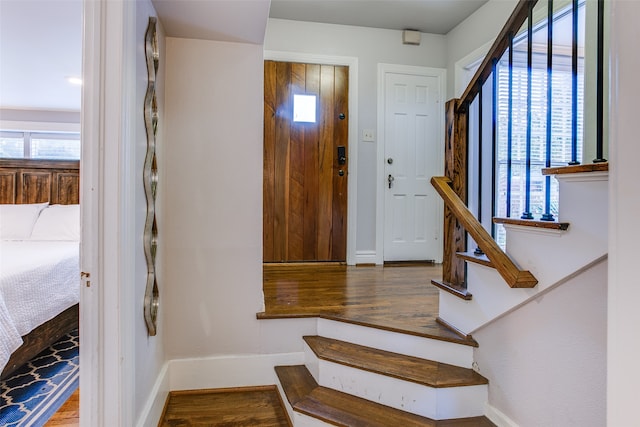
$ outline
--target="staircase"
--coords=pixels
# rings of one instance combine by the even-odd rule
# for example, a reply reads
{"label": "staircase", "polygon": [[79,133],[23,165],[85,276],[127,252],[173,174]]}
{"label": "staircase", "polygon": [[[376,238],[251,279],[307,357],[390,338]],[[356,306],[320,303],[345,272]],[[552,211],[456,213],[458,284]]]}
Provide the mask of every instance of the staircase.
{"label": "staircase", "polygon": [[[532,83],[533,70],[539,71],[540,63],[533,63],[533,35],[539,30],[571,15],[577,23],[579,1],[574,1],[570,12],[553,8],[543,22],[534,12],[537,0],[521,0],[461,98],[447,102],[445,177],[433,177],[431,182],[445,202],[443,280],[433,283],[440,289],[438,322],[456,332],[461,339],[460,343],[395,331],[383,331],[370,325],[318,319],[318,335],[301,337],[305,344],[305,365],[276,367],[280,391],[286,396],[287,408],[295,426],[414,426],[458,425],[462,426],[519,425],[489,403],[490,378],[480,375],[476,357],[481,353],[471,334],[495,337],[486,331],[504,318],[544,298],[554,298],[553,291],[577,278],[602,283],[603,264],[607,257],[607,236],[608,164],[604,158],[602,126],[597,132],[594,164],[580,165],[578,159],[577,24],[573,25],[572,82],[572,118],[555,119],[552,84],[548,85],[544,107],[533,122]],[[521,94],[512,93],[514,55],[527,56],[527,95],[518,100],[528,117],[523,135],[511,134],[516,115],[510,102]],[[501,64],[508,63],[509,93],[508,134],[500,136],[498,122],[505,123],[505,115],[499,116],[496,98]],[[551,130],[571,123],[570,166],[558,167],[552,144],[558,137]],[[586,370],[600,369],[603,333],[575,340],[595,357],[584,364]],[[575,417],[550,403],[562,415],[545,423],[505,405],[528,425],[564,425]],[[521,212],[510,214],[512,181],[523,186]],[[534,125],[539,127],[545,109],[546,145],[532,149]],[[495,156],[506,144],[506,201],[498,184],[501,158]],[[549,30],[546,53],[545,79],[552,82],[554,44]],[[542,344],[546,338],[534,324],[517,329],[516,334],[535,336]],[[602,73],[598,70],[597,119],[602,123]],[[507,244],[499,243],[492,222],[505,227]],[[546,379],[545,366],[537,367],[547,383],[531,385],[538,393],[554,379]],[[496,217],[498,199],[506,205],[506,218]],[[597,311],[607,302],[596,291],[588,302],[598,300]],[[491,395],[500,395],[511,384],[499,384]],[[521,28],[526,22],[528,44],[525,50]],[[596,409],[590,423],[605,411]],[[558,182],[558,193],[554,193],[552,177]],[[523,167],[513,174],[512,162]],[[548,315],[557,318],[558,304],[553,305],[555,312]],[[483,92],[493,94],[492,105]],[[601,24],[604,15],[599,9],[597,18]],[[510,157],[519,150],[523,158]],[[599,46],[598,61],[602,63],[602,52]],[[467,251],[467,246],[477,246],[476,251]],[[488,104],[490,113],[482,114]],[[526,347],[534,344],[525,340]]]}
{"label": "staircase", "polygon": [[467,264],[468,289],[458,294],[446,288],[440,288],[440,321],[459,332],[462,339],[457,342],[380,329],[373,326],[318,318],[317,335],[303,337],[305,352],[305,365],[276,367],[280,391],[294,426],[435,426],[439,425],[484,426],[495,425],[486,417],[489,383],[488,379],[472,369],[475,361],[474,350],[479,346],[470,335],[547,293],[607,259],[607,220],[606,203],[594,206],[593,199],[607,200],[608,164],[601,164],[597,168],[569,167],[551,171],[560,182],[560,202],[563,207],[561,221],[554,224],[497,219],[507,227],[507,255],[521,269],[529,271],[539,281],[534,288],[511,288],[487,258],[460,254]]}
{"label": "staircase", "polygon": [[463,344],[378,329],[373,327],[318,318],[318,336],[303,336],[305,347],[305,364],[298,366],[280,366],[275,368],[291,419],[295,427],[329,425],[352,426],[437,426],[447,422],[451,425],[488,426],[492,425],[483,415],[488,389],[488,380],[471,369],[473,341]]}

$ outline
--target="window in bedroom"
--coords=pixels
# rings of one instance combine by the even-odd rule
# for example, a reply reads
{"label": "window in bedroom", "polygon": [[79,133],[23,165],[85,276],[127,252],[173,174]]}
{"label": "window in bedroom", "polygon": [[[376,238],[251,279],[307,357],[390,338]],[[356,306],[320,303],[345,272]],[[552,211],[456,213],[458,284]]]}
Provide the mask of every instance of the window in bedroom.
{"label": "window in bedroom", "polygon": [[0,134],[0,158],[20,158],[43,159],[74,160],[80,159],[80,134],[76,132],[58,132],[54,133],[30,132],[2,131]]}

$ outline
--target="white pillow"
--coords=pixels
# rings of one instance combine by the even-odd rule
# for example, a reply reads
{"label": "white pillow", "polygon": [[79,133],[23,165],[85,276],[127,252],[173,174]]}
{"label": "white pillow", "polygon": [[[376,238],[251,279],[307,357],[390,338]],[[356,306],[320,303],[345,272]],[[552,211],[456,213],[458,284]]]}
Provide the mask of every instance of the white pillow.
{"label": "white pillow", "polygon": [[49,240],[72,241],[79,241],[80,237],[80,212],[79,205],[52,205],[42,211],[36,222],[31,235],[31,240]]}
{"label": "white pillow", "polygon": [[22,240],[29,239],[36,221],[40,213],[48,204],[48,202],[35,204],[4,204],[0,205],[0,240]]}

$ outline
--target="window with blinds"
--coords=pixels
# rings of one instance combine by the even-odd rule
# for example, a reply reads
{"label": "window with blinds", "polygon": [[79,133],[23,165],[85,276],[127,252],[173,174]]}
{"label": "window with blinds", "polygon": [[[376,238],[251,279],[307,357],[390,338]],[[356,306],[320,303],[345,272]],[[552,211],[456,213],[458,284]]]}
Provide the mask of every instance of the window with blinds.
{"label": "window with blinds", "polygon": [[[545,167],[546,155],[547,109],[547,73],[546,63],[541,67],[534,66],[532,71],[531,134],[531,189],[531,211],[537,218],[544,212],[544,178],[541,174],[541,169]],[[511,158],[511,216],[518,217],[524,210],[524,177],[526,156],[527,120],[527,65],[514,63],[513,72],[513,95]],[[572,78],[570,69],[566,70],[559,69],[552,72],[552,116],[551,126],[552,150],[551,157],[553,166],[564,166],[571,160],[572,114]],[[508,63],[500,63],[498,67],[498,104],[497,171],[499,179],[497,181],[497,216],[507,216],[506,202],[508,151],[509,103],[509,74]],[[581,158],[584,90],[582,66],[578,74],[578,158]],[[557,216],[557,190],[553,191],[551,212]]]}
{"label": "window with blinds", "polygon": [[[544,204],[546,193],[545,178],[540,171],[546,166],[547,146],[547,126],[551,126],[551,166],[566,166],[571,159],[572,133],[572,81],[571,56],[559,54],[553,56],[553,64],[550,82],[548,80],[546,53],[534,53],[532,62],[531,113],[531,174],[530,211],[537,220],[544,212]],[[508,216],[519,218],[525,209],[528,71],[525,42],[522,50],[518,50],[521,46],[514,45],[514,57],[512,73],[512,119],[511,160],[508,156],[509,146],[508,136],[509,118],[509,73],[508,52],[497,65],[497,97],[496,198],[496,215],[500,217]],[[583,131],[584,75],[584,56],[578,59],[577,132],[578,160],[582,155]],[[558,214],[558,185],[556,180],[552,177],[550,190],[551,212],[556,218]],[[547,86],[550,83],[552,88],[551,123],[547,123]],[[504,245],[504,227],[497,226],[495,239],[499,244]],[[511,187],[510,209],[507,209],[507,185],[509,178]],[[508,175],[509,165],[511,169],[510,178]]]}
{"label": "window with blinds", "polygon": [[58,132],[54,133],[3,131],[0,134],[0,158],[20,158],[43,159],[76,160],[80,159],[80,134],[76,132]]}

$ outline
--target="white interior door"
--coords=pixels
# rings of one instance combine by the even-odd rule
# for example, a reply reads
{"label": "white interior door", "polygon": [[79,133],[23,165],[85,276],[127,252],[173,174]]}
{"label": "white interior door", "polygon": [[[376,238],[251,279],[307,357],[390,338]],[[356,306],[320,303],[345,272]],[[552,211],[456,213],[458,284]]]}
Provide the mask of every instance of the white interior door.
{"label": "white interior door", "polygon": [[438,211],[441,205],[430,182],[431,177],[439,173],[442,142],[438,140],[442,136],[440,119],[441,115],[440,92],[441,83],[439,77],[396,73],[386,73],[384,79],[385,102],[384,109],[384,183],[385,187],[384,206],[384,261],[425,260],[440,260],[442,251],[440,238],[441,216]]}

